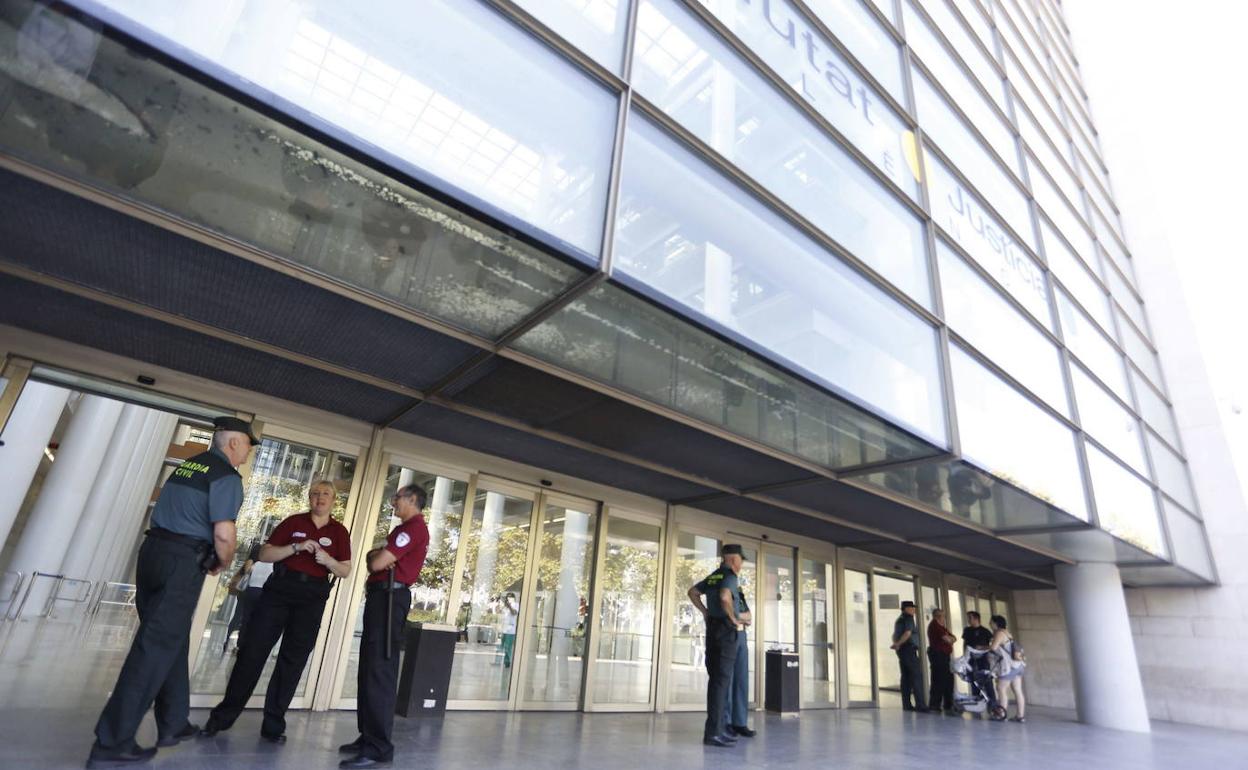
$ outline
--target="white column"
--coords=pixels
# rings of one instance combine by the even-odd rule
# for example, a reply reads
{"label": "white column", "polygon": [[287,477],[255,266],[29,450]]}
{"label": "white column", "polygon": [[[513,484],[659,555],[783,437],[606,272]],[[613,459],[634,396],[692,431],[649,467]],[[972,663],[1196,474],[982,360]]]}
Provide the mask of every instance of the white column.
{"label": "white column", "polygon": [[1059,564],[1055,569],[1058,592],[1065,616],[1074,680],[1077,711],[1081,721],[1094,726],[1145,733],[1151,730],[1122,584],[1117,566],[1110,563],[1085,562],[1071,565]]}
{"label": "white column", "polygon": [[103,565],[102,578],[117,581],[132,582],[133,573],[132,566],[138,546],[142,540],[142,529],[147,511],[178,421],[176,415],[154,411],[151,426],[151,432],[145,453],[139,455],[131,494],[125,502],[125,508],[117,520],[118,528],[116,543],[107,563]]}
{"label": "white column", "polygon": [[[110,442],[123,407],[122,402],[93,395],[83,395],[67,427],[55,460],[29,516],[9,566],[31,575],[35,570],[53,573],[59,570],[70,544],[77,535],[77,525],[94,490],[95,481],[103,461],[110,449]],[[24,613],[37,614],[42,610],[47,593],[41,586],[52,586],[46,581],[33,591]],[[81,575],[66,575],[76,578]]]}
{"label": "white column", "polygon": [[150,409],[144,416],[135,440],[134,451],[130,453],[125,467],[122,471],[122,483],[108,502],[108,510],[104,517],[113,524],[102,533],[100,545],[93,552],[86,571],[87,578],[94,581],[104,578],[105,565],[108,564],[119,541],[123,536],[121,523],[125,518],[122,511],[129,510],[129,503],[135,492],[137,471],[151,444],[155,423],[160,413]]}
{"label": "white column", "polygon": [[0,448],[0,546],[7,539],[56,426],[63,412],[70,390],[37,382],[27,382],[18,400],[2,435],[4,446]]}
{"label": "white column", "polygon": [[429,505],[429,519],[427,523],[430,536],[429,554],[431,555],[441,547],[441,530],[444,526],[446,515],[450,508],[451,494],[453,490],[454,482],[450,479],[438,476],[435,480],[433,492]]}
{"label": "white column", "polygon": [[485,603],[490,597],[494,580],[505,500],[505,496],[495,492],[487,492],[480,531],[471,608],[471,623],[478,623],[481,612],[486,609]]}
{"label": "white column", "polygon": [[547,664],[547,697],[553,699],[559,686],[570,684],[569,659],[572,643],[570,633],[577,623],[581,596],[577,583],[584,571],[585,558],[588,550],[590,514],[565,508],[565,518],[561,540],[561,549],[559,581],[554,604],[554,617],[547,624],[559,630],[552,632],[551,650]]}
{"label": "white column", "polygon": [[135,454],[145,450],[139,444],[150,408],[129,404],[123,407],[106,456],[97,475],[91,497],[79,521],[76,531],[61,565],[62,574],[90,579],[89,571],[94,554],[111,540],[110,536],[116,527],[118,508],[114,503],[128,480],[126,474]]}

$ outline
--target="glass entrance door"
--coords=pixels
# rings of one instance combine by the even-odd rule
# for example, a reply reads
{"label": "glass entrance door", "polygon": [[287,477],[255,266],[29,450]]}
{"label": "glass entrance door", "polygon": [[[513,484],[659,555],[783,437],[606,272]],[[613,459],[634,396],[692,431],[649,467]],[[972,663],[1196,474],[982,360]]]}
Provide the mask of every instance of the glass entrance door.
{"label": "glass entrance door", "polygon": [[[288,516],[308,510],[308,493],[313,482],[324,479],[333,483],[337,495],[332,515],[350,529],[349,513],[355,506],[349,501],[355,490],[358,447],[329,447],[311,437],[269,426],[252,456],[241,508],[236,521],[238,546],[233,562],[221,571],[215,580],[207,581],[199,605],[207,608],[207,614],[197,613],[199,631],[190,669],[191,703],[193,707],[215,706],[223,695],[237,651],[237,637],[253,604],[261,586],[247,574],[259,549],[276,526]],[[308,708],[330,623],[322,622],[316,646],[305,667],[291,707]],[[259,707],[263,702],[264,688],[280,650],[280,642],[272,651],[248,707]],[[240,591],[235,577],[241,573],[249,580]],[[323,619],[328,617],[337,593],[327,601]],[[343,590],[344,581],[335,580],[333,591]]]}
{"label": "glass entrance door", "polygon": [[536,494],[495,484],[478,486],[464,533],[465,542],[460,575],[458,622],[460,633],[455,649],[448,700],[461,707],[488,708],[506,708],[512,705],[517,656],[517,639],[521,631],[521,615],[527,608],[526,579]]}
{"label": "glass entrance door", "polygon": [[685,596],[688,589],[717,568],[720,562],[721,539],[712,534],[692,531],[683,527],[676,532],[676,544],[669,588],[672,599],[672,612],[669,630],[670,645],[667,696],[668,707],[705,707],[708,676],[705,669],[705,621]]}
{"label": "glass entrance door", "polygon": [[799,590],[801,606],[800,653],[801,690],[802,708],[817,708],[833,706],[838,701],[836,689],[835,618],[834,568],[832,562],[806,557],[803,553],[799,578]]}
{"label": "glass entrance door", "polygon": [[847,568],[842,571],[842,582],[845,608],[846,666],[846,675],[848,702],[850,706],[876,706],[874,635],[872,584],[871,572]]}
{"label": "glass entrance door", "polygon": [[581,700],[586,645],[599,506],[593,502],[544,493],[536,541],[540,544],[532,573],[526,637],[523,641],[521,708],[577,709]]}
{"label": "glass entrance door", "polygon": [[[915,581],[913,576],[891,573],[877,572],[874,576],[875,599],[874,610],[876,634],[875,641],[877,696],[881,706],[901,706],[900,691],[901,679],[898,655],[891,649],[894,624],[901,613],[901,604],[905,601],[917,602]],[[921,625],[921,616],[916,616],[916,627]]]}

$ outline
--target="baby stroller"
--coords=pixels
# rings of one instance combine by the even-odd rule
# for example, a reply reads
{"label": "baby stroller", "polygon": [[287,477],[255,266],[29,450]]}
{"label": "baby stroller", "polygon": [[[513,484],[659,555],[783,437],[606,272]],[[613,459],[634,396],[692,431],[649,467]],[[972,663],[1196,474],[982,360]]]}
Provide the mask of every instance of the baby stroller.
{"label": "baby stroller", "polygon": [[992,669],[992,652],[984,650],[968,649],[964,654],[951,662],[951,669],[954,674],[970,685],[970,694],[954,693],[954,712],[965,713],[981,714],[986,712],[999,719],[1004,717],[1005,711],[998,703],[996,697],[995,679]]}

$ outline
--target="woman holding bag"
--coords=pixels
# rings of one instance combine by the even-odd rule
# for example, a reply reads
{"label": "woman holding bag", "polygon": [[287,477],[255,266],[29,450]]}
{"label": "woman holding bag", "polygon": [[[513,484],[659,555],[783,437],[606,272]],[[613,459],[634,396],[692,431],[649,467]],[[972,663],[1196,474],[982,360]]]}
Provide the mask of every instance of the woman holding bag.
{"label": "woman holding bag", "polygon": [[991,718],[997,721],[1005,721],[1008,714],[1011,691],[1015,695],[1016,715],[1010,721],[1021,723],[1025,722],[1025,697],[1023,687],[1023,676],[1026,666],[1023,649],[1014,639],[1007,629],[1007,621],[1002,615],[991,616],[990,623],[993,629],[993,638],[989,649],[998,657],[993,666],[998,679],[996,684],[1000,711]]}

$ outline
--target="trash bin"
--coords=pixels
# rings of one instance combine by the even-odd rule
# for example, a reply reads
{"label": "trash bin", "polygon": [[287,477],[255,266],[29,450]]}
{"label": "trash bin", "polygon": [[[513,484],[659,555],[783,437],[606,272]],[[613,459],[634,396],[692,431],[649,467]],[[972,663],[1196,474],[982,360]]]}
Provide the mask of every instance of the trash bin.
{"label": "trash bin", "polygon": [[403,653],[398,685],[396,714],[406,717],[412,716],[441,715],[445,711],[455,647],[458,630],[452,626],[416,623],[408,625],[405,630]]}
{"label": "trash bin", "polygon": [[765,651],[765,691],[764,704],[767,711],[784,715],[797,715],[800,709],[800,682],[799,659],[797,653],[777,649]]}

